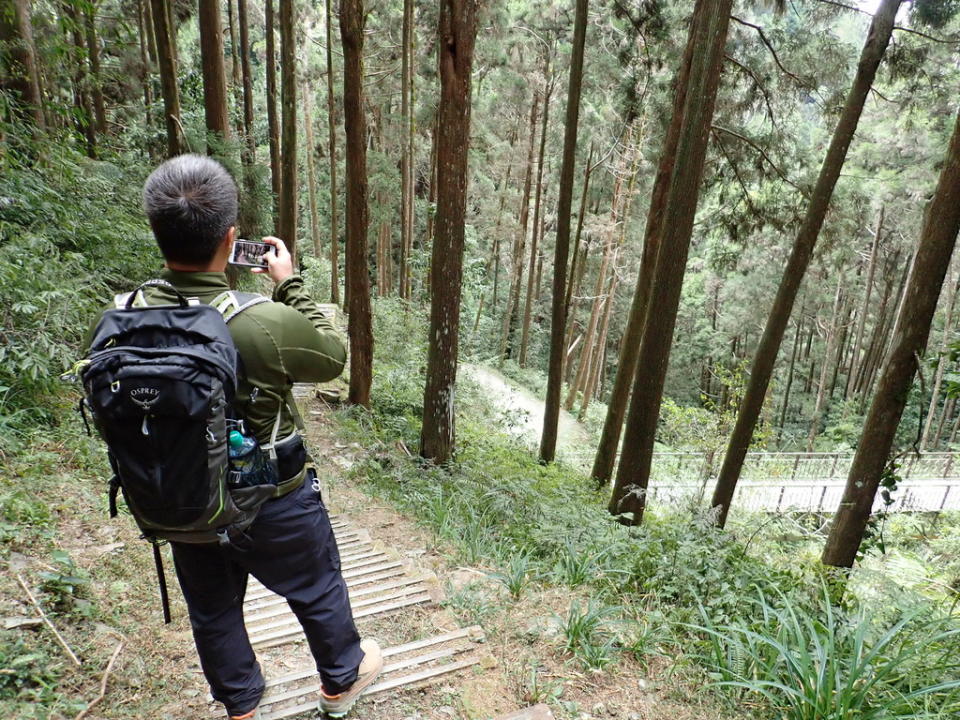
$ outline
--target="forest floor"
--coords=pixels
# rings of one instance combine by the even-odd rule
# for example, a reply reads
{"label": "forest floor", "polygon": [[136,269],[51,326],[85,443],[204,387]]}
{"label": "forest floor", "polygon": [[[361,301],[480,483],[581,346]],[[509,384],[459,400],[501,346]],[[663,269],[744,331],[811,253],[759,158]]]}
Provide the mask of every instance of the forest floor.
{"label": "forest floor", "polygon": [[[543,425],[545,406],[544,401],[532,392],[509,379],[496,369],[486,365],[462,363],[459,368],[472,380],[489,393],[488,397],[491,403],[510,416],[508,421],[505,425],[509,432],[526,442],[538,445]],[[588,431],[571,413],[561,409],[559,421],[557,448],[560,454],[575,454],[592,441]]]}

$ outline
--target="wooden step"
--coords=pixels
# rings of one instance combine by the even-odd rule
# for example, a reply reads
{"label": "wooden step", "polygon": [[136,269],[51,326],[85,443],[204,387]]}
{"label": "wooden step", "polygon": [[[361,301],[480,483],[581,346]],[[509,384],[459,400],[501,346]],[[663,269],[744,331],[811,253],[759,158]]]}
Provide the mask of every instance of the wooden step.
{"label": "wooden step", "polygon": [[[394,690],[400,691],[420,686],[482,663],[488,667],[495,663],[491,657],[483,655],[481,648],[485,638],[481,629],[476,626],[453,631],[384,649],[385,666],[381,677],[363,693],[364,698]],[[315,717],[318,703],[319,683],[315,667],[305,665],[302,669],[268,680],[264,697],[261,703],[262,720],[278,720],[308,713],[305,717]],[[220,708],[211,706],[211,717],[223,717]]]}

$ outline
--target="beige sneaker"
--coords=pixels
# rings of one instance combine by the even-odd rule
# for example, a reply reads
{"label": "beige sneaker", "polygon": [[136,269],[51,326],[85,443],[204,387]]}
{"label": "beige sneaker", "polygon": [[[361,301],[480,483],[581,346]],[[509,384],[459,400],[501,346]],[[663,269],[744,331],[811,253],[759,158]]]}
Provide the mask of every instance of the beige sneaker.
{"label": "beige sneaker", "polygon": [[359,667],[357,679],[350,688],[334,696],[327,695],[321,688],[321,696],[319,704],[319,709],[331,718],[342,718],[347,714],[360,696],[381,674],[384,665],[381,650],[377,642],[371,639],[363,639],[360,646],[364,653],[363,659]]}

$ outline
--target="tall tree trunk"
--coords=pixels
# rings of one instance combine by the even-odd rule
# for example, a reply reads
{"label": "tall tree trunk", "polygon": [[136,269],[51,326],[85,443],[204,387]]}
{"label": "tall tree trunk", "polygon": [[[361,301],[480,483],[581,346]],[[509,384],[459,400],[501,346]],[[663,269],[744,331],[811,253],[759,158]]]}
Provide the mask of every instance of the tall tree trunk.
{"label": "tall tree trunk", "polygon": [[861,363],[861,355],[863,348],[863,340],[866,318],[869,311],[876,266],[879,243],[881,238],[885,212],[885,206],[881,206],[877,227],[872,243],[868,263],[868,268],[864,300],[858,320],[857,330],[854,345],[850,371],[847,378],[847,384],[844,397],[847,397],[855,375]]}
{"label": "tall tree trunk", "polygon": [[328,147],[330,183],[330,253],[331,275],[331,302],[338,305],[340,301],[339,282],[339,246],[338,221],[336,140],[334,106],[334,88],[332,54],[332,23],[331,0],[325,0],[326,66],[327,90],[327,107]]}
{"label": "tall tree trunk", "polygon": [[682,123],[677,144],[676,163],[671,179],[662,225],[663,229],[656,268],[637,365],[625,432],[626,440],[609,507],[610,512],[633,524],[641,523],[646,499],[654,441],[684,272],[699,194],[709,131],[711,125],[724,54],[732,0],[698,0],[691,25],[689,43],[694,44],[684,96],[674,106],[676,120]]}
{"label": "tall tree trunk", "polygon": [[0,44],[4,45],[3,62],[3,74],[0,78],[0,87],[10,92],[13,97],[16,109],[21,119],[32,124],[34,128],[44,128],[45,124],[37,58],[33,40],[31,21],[31,4],[29,0],[5,0],[0,6]]}
{"label": "tall tree trunk", "polygon": [[[585,419],[589,405],[599,384],[599,379],[603,373],[603,368],[611,317],[615,301],[615,294],[618,287],[618,278],[615,269],[611,274],[610,282],[606,294],[604,313],[598,338],[590,369],[588,380],[582,396],[581,405],[578,418],[581,422]],[[614,252],[613,264],[615,265],[617,253]]]}
{"label": "tall tree trunk", "polygon": [[144,106],[144,127],[145,133],[149,133],[151,124],[152,86],[152,68],[147,45],[148,27],[144,20],[144,6],[148,5],[142,0],[137,0],[137,21],[140,52],[141,80],[143,88]]}
{"label": "tall tree trunk", "polygon": [[280,3],[281,75],[281,103],[282,107],[281,130],[281,185],[279,230],[280,236],[285,242],[296,263],[297,227],[298,214],[297,137],[297,117],[296,38],[295,33],[298,21],[297,0],[289,0]]}
{"label": "tall tree trunk", "polygon": [[313,130],[313,113],[312,109],[313,91],[308,85],[303,91],[303,120],[306,138],[306,154],[312,244],[313,242],[314,257],[318,259],[322,257],[322,247],[319,224],[317,201],[316,172],[314,158],[316,148]]}
{"label": "tall tree trunk", "polygon": [[500,344],[499,359],[501,363],[512,354],[511,339],[513,332],[513,322],[519,303],[523,275],[532,181],[537,115],[539,104],[539,93],[535,92],[530,113],[527,161],[519,215],[519,228],[513,246],[510,289],[507,298],[507,305],[505,309]]}
{"label": "tall tree trunk", "polygon": [[151,67],[157,63],[158,59],[158,53],[154,31],[155,25],[153,18],[153,13],[150,0],[141,0],[143,9],[144,29],[149,59]]}
{"label": "tall tree trunk", "polygon": [[255,167],[256,157],[256,142],[253,129],[253,100],[252,77],[250,57],[249,26],[247,8],[247,0],[237,0],[237,9],[239,32],[239,52],[241,63],[243,91],[243,119],[244,149],[241,154],[244,174],[244,185],[246,196],[241,207],[241,221],[245,232],[255,236],[259,234],[259,211],[255,204],[257,193],[257,184]]}
{"label": "tall tree trunk", "polygon": [[843,498],[833,520],[822,558],[824,564],[841,567],[852,567],[862,541],[872,510],[873,503],[918,366],[919,359],[925,348],[944,279],[960,228],[960,114],[958,114],[946,158],[934,196],[927,210],[911,278],[905,293],[903,307],[894,330],[892,345],[870,408],[849,474]]}
{"label": "tall tree trunk", "polygon": [[158,64],[161,81],[161,89],[163,97],[168,156],[173,157],[183,153],[185,148],[182,138],[177,70],[175,51],[175,34],[170,22],[169,0],[151,0],[151,5],[158,56]]}
{"label": "tall tree trunk", "polygon": [[827,384],[830,367],[828,359],[834,355],[840,317],[844,277],[841,272],[838,281],[831,316],[830,324],[826,331],[826,340],[824,354],[818,386],[818,390],[808,436],[806,452],[812,453],[816,437],[819,432],[827,393]]}
{"label": "tall tree trunk", "polygon": [[367,133],[362,82],[365,14],[363,0],[341,0],[339,14],[344,63],[344,81],[343,100],[346,135],[346,273],[348,280],[348,329],[351,361],[349,399],[351,403],[369,407],[372,378],[373,340],[370,303],[369,276],[367,268],[368,192],[366,160]]}
{"label": "tall tree trunk", "polygon": [[91,2],[85,6],[84,11],[86,38],[90,69],[90,86],[96,124],[97,133],[102,136],[107,133],[107,122],[101,69],[99,40],[96,30],[96,3]]}
{"label": "tall tree trunk", "polygon": [[281,158],[280,133],[277,109],[277,90],[276,79],[277,75],[276,60],[275,31],[274,27],[276,19],[272,0],[266,0],[265,7],[266,61],[266,96],[271,175],[273,227],[276,234],[281,234],[279,222],[279,204],[282,191]]}
{"label": "tall tree trunk", "polygon": [[200,0],[198,16],[199,22],[201,63],[202,69],[204,104],[208,154],[218,154],[224,152],[224,143],[229,137],[226,83],[224,65],[224,48],[219,0]]}
{"label": "tall tree trunk", "polygon": [[945,405],[944,410],[940,417],[936,430],[929,445],[935,450],[939,445],[947,419],[953,415],[956,402],[956,397],[951,396],[947,401]]}
{"label": "tall tree trunk", "polygon": [[421,446],[421,455],[437,464],[450,460],[455,444],[455,393],[458,352],[459,322],[470,131],[472,61],[476,30],[476,0],[442,0],[439,21],[441,94],[438,112],[440,124],[444,131],[438,140],[438,197],[435,236],[432,249],[431,313]]}
{"label": "tall tree trunk", "polygon": [[[942,337],[939,349],[939,356],[929,405],[920,443],[920,452],[927,451],[931,427],[939,399],[943,378],[947,363],[947,354],[953,330],[953,314],[960,278],[960,273],[958,273],[958,280],[950,283],[946,300],[946,307]],[[936,434],[934,438],[934,447],[942,432],[943,422],[948,413],[944,412]]]}
{"label": "tall tree trunk", "polygon": [[718,508],[717,524],[722,527],[725,523],[731,502],[747,451],[760,415],[779,348],[800,286],[817,240],[838,178],[878,67],[887,47],[901,0],[883,0],[872,21],[859,63],[855,78],[834,133],[803,221],[795,241],[765,328],[756,352],[748,383],[730,440],[711,503]]}
{"label": "tall tree trunk", "polygon": [[787,413],[789,405],[790,393],[793,382],[797,357],[800,345],[800,340],[803,323],[803,311],[802,308],[796,323],[796,328],[788,373],[787,381],[784,392],[779,420],[777,439],[778,444],[782,437]]}
{"label": "tall tree trunk", "polygon": [[85,42],[76,7],[72,0],[63,0],[61,7],[73,40],[73,53],[75,66],[73,78],[74,92],[74,100],[78,113],[77,122],[78,130],[84,135],[88,157],[97,158],[97,141],[91,102],[87,91],[86,50]]}
{"label": "tall tree trunk", "polygon": [[[551,336],[543,428],[540,447],[540,457],[543,462],[552,462],[555,458],[562,388],[567,314],[569,299],[566,295],[569,252],[570,219],[575,167],[587,16],[589,4],[588,0],[576,0],[574,28],[568,84],[563,151],[559,183],[557,231],[554,260],[553,295],[551,313]],[[589,171],[584,182],[584,198],[589,177]],[[580,223],[583,218],[583,208],[581,207]]]}
{"label": "tall tree trunk", "polygon": [[577,226],[574,237],[571,266],[564,299],[566,333],[563,345],[563,355],[561,361],[561,373],[562,381],[569,383],[571,362],[566,361],[572,350],[573,336],[576,325],[576,310],[575,297],[579,292],[584,274],[585,262],[590,247],[584,247],[581,252],[581,241],[590,177],[595,167],[592,162],[595,147],[591,145],[585,170],[580,202]]}
{"label": "tall tree trunk", "polygon": [[401,222],[399,294],[401,298],[408,298],[409,285],[407,276],[409,271],[408,260],[412,244],[413,222],[413,172],[412,119],[413,105],[412,101],[413,59],[413,0],[404,0],[403,5],[402,37],[401,100],[402,135],[401,144]]}
{"label": "tall tree trunk", "polygon": [[[528,346],[536,275],[536,264],[539,254],[538,245],[541,210],[546,141],[549,121],[549,109],[553,86],[551,78],[547,83],[544,93],[543,114],[537,168],[537,176],[534,205],[533,230],[531,238],[531,245],[527,287],[521,330],[521,342],[518,362],[521,367],[526,367]],[[548,56],[545,62],[545,78],[550,75],[550,62]]]}
{"label": "tall tree trunk", "polygon": [[240,62],[238,48],[237,29],[234,14],[234,4],[233,0],[227,0],[228,21],[231,49],[231,82],[232,86],[235,90],[241,86],[241,77]]}

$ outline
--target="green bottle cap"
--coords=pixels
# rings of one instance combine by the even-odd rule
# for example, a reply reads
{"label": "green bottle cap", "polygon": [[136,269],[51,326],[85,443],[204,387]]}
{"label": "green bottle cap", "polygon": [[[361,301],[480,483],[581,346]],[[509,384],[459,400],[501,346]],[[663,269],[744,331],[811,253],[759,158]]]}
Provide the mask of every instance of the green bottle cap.
{"label": "green bottle cap", "polygon": [[238,431],[234,430],[229,433],[229,443],[231,447],[235,448],[239,448],[243,445],[244,439],[243,435]]}

